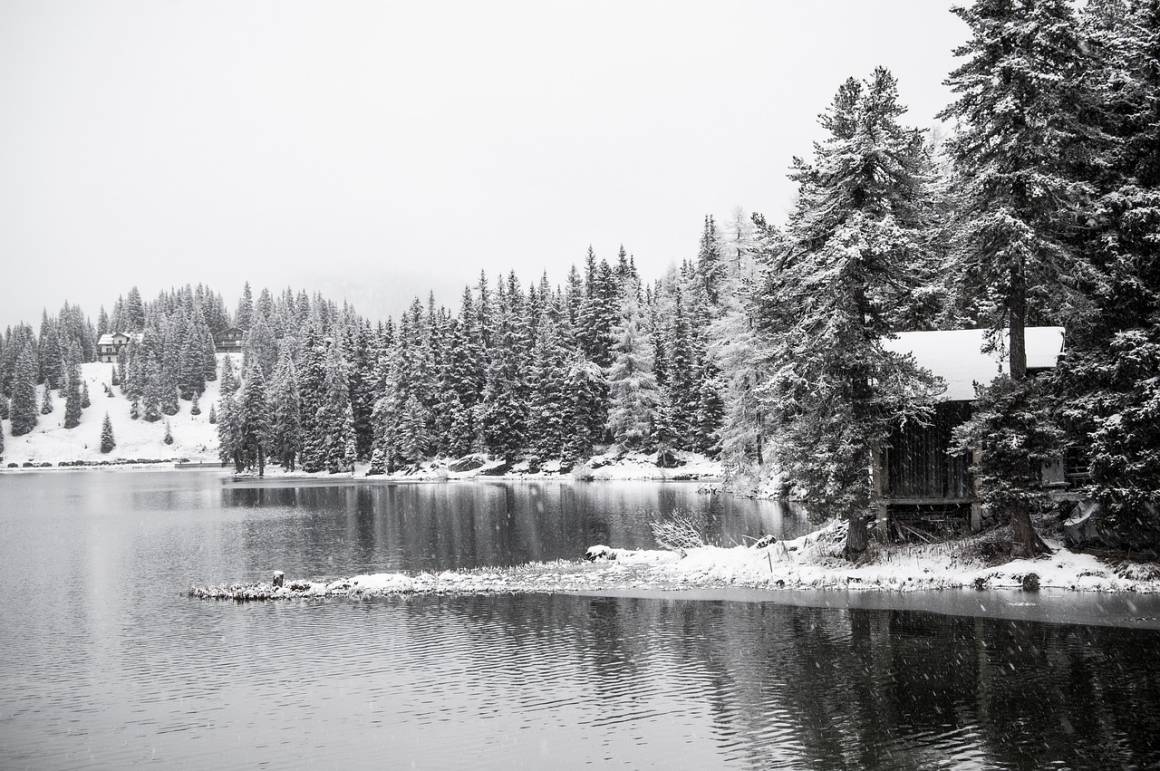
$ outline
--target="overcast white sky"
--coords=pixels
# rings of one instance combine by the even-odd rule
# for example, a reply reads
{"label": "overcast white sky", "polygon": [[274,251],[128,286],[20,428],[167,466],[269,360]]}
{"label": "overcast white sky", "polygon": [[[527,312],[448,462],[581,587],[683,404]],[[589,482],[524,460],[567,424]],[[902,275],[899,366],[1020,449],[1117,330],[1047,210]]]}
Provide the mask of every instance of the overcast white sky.
{"label": "overcast white sky", "polygon": [[135,282],[148,296],[167,286],[203,280],[223,292],[232,306],[245,278],[257,285],[317,287],[336,296],[345,291],[367,312],[396,312],[404,295],[434,287],[449,304],[482,267],[491,275],[514,267],[527,281],[546,268],[557,281],[592,242],[599,256],[613,257],[622,242],[650,277],[695,251],[704,213],[727,217],[737,205],[781,221],[794,192],[784,175],[793,154],[808,155],[818,115],[843,79],[885,64],[896,73],[912,124],[927,127],[949,99],[942,82],[967,31],[943,0],[883,0],[660,2],[496,2],[245,2],[241,0],[92,1],[4,0],[0,12],[0,324],[39,319],[41,308],[79,301],[92,316]]}

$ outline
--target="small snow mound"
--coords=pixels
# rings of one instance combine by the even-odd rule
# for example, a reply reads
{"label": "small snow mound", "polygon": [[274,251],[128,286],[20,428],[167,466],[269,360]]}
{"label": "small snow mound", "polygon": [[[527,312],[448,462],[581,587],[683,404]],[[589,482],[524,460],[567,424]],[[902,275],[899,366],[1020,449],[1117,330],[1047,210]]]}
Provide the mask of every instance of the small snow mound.
{"label": "small snow mound", "polygon": [[587,548],[584,557],[587,561],[607,560],[617,560],[617,550],[605,545],[594,545]]}

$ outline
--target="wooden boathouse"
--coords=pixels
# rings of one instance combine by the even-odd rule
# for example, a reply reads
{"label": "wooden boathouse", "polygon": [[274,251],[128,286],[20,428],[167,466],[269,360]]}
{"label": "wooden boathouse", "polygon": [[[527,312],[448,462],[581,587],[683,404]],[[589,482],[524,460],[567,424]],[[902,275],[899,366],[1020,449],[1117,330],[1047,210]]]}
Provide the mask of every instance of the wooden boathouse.
{"label": "wooden boathouse", "polygon": [[[912,422],[899,426],[872,462],[873,506],[881,532],[889,536],[892,522],[904,529],[912,523],[939,529],[979,529],[982,525],[982,514],[971,473],[969,457],[949,454],[954,429],[970,417],[975,396],[975,383],[985,384],[1007,371],[1005,338],[995,352],[984,351],[986,330],[955,330],[900,333],[882,344],[889,351],[912,354],[918,364],[945,380],[946,388],[928,425]],[[1063,327],[1035,327],[1026,329],[1028,375],[1055,367],[1063,350],[1064,332]]]}

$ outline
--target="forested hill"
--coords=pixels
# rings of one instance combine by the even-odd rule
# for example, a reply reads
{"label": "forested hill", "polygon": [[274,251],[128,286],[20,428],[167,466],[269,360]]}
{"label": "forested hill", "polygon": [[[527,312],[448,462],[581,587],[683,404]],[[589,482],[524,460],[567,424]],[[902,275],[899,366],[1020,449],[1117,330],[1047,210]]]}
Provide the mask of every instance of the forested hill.
{"label": "forested hill", "polygon": [[[774,225],[757,214],[704,223],[703,237],[680,266],[662,277],[641,276],[624,251],[609,261],[591,254],[564,276],[483,278],[452,309],[417,300],[398,319],[372,320],[306,292],[246,292],[232,312],[211,289],[186,287],[145,302],[134,289],[93,322],[74,306],[6,331],[0,351],[1,438],[25,435],[62,408],[64,426],[75,425],[85,399],[77,365],[94,357],[97,336],[114,330],[133,334],[111,385],[142,421],[161,421],[219,377],[221,398],[214,407],[222,457],[244,468],[273,462],[310,471],[344,471],[361,457],[378,473],[439,456],[481,451],[510,460],[579,462],[607,443],[643,450],[683,448],[721,457],[734,479],[779,477],[817,511],[847,518],[849,555],[865,550],[871,457],[902,421],[928,419],[941,386],[907,356],[884,349],[882,339],[905,329],[982,328],[1009,333],[1007,374],[979,388],[973,417],[955,433],[958,450],[974,449],[982,502],[993,519],[1012,522],[1017,552],[1041,551],[1030,518],[1052,504],[1040,480],[1042,463],[1065,455],[1091,475],[1082,492],[1103,506],[1105,531],[1120,547],[1153,549],[1160,545],[1160,67],[1160,6],[1155,2],[1103,0],[1078,8],[1066,0],[980,0],[955,11],[970,31],[947,82],[954,97],[941,116],[954,130],[940,142],[907,124],[897,82],[885,68],[842,83],[819,119],[823,134],[808,156],[791,160],[799,198],[785,222]],[[1067,353],[1050,374],[1028,377],[1024,328],[1045,323],[1067,328]],[[244,334],[244,366],[215,371],[212,342],[232,325]]]}

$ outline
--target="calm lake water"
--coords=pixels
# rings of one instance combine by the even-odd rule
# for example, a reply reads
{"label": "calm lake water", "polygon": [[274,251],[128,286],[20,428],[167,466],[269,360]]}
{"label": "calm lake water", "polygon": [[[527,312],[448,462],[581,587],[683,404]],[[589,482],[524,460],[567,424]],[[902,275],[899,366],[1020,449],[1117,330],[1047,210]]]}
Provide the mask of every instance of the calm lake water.
{"label": "calm lake water", "polygon": [[1114,767],[1160,766],[1160,631],[949,615],[913,610],[805,607],[772,602],[542,595],[240,604],[193,601],[182,594],[191,583],[265,579],[274,568],[293,576],[339,576],[363,572],[499,565],[576,556],[590,543],[651,547],[650,516],[685,508],[725,544],[765,532],[792,536],[807,525],[775,505],[699,495],[693,486],[638,483],[228,486],[213,472],[0,474],[0,768],[118,768],[138,764],[207,768],[571,768],[575,767],[756,768]]}

